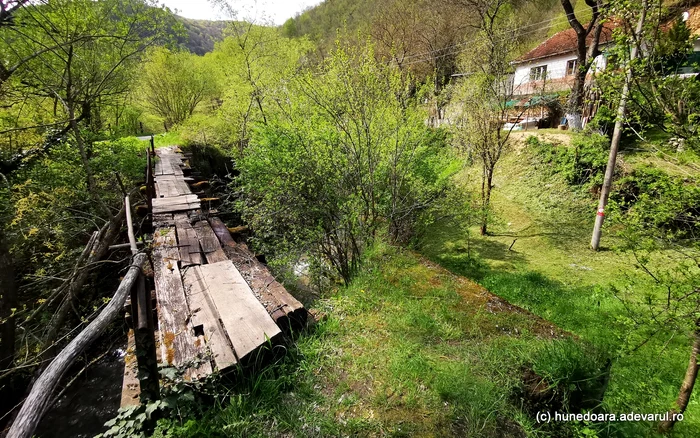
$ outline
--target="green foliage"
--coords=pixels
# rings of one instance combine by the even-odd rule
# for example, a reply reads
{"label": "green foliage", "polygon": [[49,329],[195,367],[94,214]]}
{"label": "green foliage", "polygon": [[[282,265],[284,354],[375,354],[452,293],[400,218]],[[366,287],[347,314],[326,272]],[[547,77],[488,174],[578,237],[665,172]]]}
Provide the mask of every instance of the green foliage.
{"label": "green foliage", "polygon": [[609,153],[609,141],[606,136],[598,134],[579,134],[572,138],[571,147],[544,142],[535,136],[528,137],[527,144],[534,152],[541,162],[549,166],[549,173],[560,173],[569,184],[588,187],[596,187],[602,184]]}
{"label": "green foliage", "polygon": [[163,48],[156,48],[149,52],[147,60],[139,77],[140,85],[140,97],[143,105],[162,118],[168,128],[183,122],[194,113],[198,105],[216,93],[216,83],[208,75],[209,67],[205,64],[205,59],[185,52],[171,52]]}
{"label": "green foliage", "polygon": [[216,111],[216,121],[197,122],[199,140],[213,141],[225,149],[235,148],[241,155],[250,140],[253,127],[258,123],[266,123],[279,109],[277,100],[285,93],[286,84],[293,78],[311,47],[310,43],[304,38],[292,40],[282,37],[276,29],[245,23],[235,23],[231,30],[231,35],[216,45],[215,51],[209,55],[211,67],[209,72],[220,84],[222,90],[220,105]]}
{"label": "green foliage", "polygon": [[[50,154],[13,174],[10,180],[11,188],[7,192],[7,205],[14,208],[2,218],[8,222],[7,232],[11,238],[16,265],[20,274],[29,277],[52,277],[73,263],[72,258],[82,250],[82,246],[95,226],[95,215],[101,214],[99,208],[90,198],[87,190],[86,175],[82,167],[79,153],[71,143],[65,143],[52,149]],[[111,206],[120,207],[123,201],[115,175],[119,174],[126,187],[132,187],[144,176],[146,143],[133,139],[98,142],[93,145],[91,162],[100,196]],[[50,280],[45,288],[35,288],[35,299],[42,298],[42,293],[49,293],[51,285],[57,280]]]}
{"label": "green foliage", "polygon": [[196,402],[197,398],[211,389],[211,382],[205,380],[193,382],[186,382],[183,377],[187,368],[163,367],[159,370],[161,381],[161,399],[120,409],[115,417],[104,424],[109,429],[95,438],[114,438],[145,437],[154,428],[156,420],[177,415],[194,416],[198,411]]}
{"label": "green foliage", "polygon": [[626,227],[625,234],[633,233],[639,236],[643,235],[661,237],[670,241],[692,241],[700,229],[700,186],[694,178],[686,178],[671,175],[650,165],[637,168],[617,181],[615,186],[615,190],[611,195],[611,207],[614,214],[613,219],[625,223]]}
{"label": "green foliage", "polygon": [[[697,57],[692,55],[692,46],[694,37],[683,20],[676,20],[671,26],[667,26],[667,17],[660,3],[651,2],[647,12],[645,24],[639,37],[645,48],[644,55],[630,63],[629,58],[633,39],[629,34],[629,29],[635,28],[641,5],[637,2],[622,2],[616,6],[620,15],[632,20],[625,26],[620,26],[614,33],[614,43],[606,49],[612,64],[628,65],[632,72],[631,90],[627,104],[624,129],[634,130],[636,135],[653,128],[661,129],[680,139],[691,149],[700,150],[700,139],[697,125],[700,106],[700,82],[696,78],[698,70]],[[608,68],[596,78],[604,101],[618,103],[627,68]]]}
{"label": "green foliage", "polygon": [[257,247],[268,255],[297,257],[300,250],[327,261],[346,282],[355,273],[364,247],[374,238],[383,221],[387,222],[391,236],[396,242],[411,239],[416,219],[444,194],[456,167],[444,140],[425,127],[424,118],[399,71],[374,60],[371,49],[364,48],[344,50],[339,48],[318,73],[306,73],[287,85],[287,94],[278,99],[283,108],[281,115],[258,127],[240,164],[240,179],[245,197],[244,216],[256,231]]}

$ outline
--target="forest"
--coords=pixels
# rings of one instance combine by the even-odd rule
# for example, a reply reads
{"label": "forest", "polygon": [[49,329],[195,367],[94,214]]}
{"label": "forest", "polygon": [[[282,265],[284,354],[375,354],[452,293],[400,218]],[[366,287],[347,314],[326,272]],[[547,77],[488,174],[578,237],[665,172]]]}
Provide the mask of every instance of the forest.
{"label": "forest", "polygon": [[[700,437],[700,395],[694,390],[700,363],[700,0],[325,0],[278,25],[241,18],[236,2],[209,0],[228,19],[215,21],[183,19],[155,0],[0,0],[0,436],[12,437],[409,437]],[[245,354],[229,325],[252,306],[273,324]],[[250,300],[215,294],[239,279]],[[196,322],[205,308],[224,337]],[[168,333],[171,314],[183,314],[181,328]],[[204,285],[200,302],[187,284]],[[163,298],[181,289],[181,305]],[[181,358],[179,348],[205,352]],[[178,287],[162,279],[177,274]],[[215,271],[226,262],[234,272]]]}

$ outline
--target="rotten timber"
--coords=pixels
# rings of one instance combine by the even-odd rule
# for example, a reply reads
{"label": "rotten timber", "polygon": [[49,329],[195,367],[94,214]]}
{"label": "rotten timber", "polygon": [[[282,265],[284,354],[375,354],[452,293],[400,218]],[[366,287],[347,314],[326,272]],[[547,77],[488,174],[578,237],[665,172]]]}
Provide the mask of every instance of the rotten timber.
{"label": "rotten timber", "polygon": [[277,281],[266,266],[255,257],[245,244],[235,242],[225,224],[218,218],[211,218],[209,222],[214,232],[221,243],[226,256],[231,260],[248,284],[255,295],[278,325],[284,330],[301,327],[307,322],[307,312],[302,303],[292,296],[281,283]]}

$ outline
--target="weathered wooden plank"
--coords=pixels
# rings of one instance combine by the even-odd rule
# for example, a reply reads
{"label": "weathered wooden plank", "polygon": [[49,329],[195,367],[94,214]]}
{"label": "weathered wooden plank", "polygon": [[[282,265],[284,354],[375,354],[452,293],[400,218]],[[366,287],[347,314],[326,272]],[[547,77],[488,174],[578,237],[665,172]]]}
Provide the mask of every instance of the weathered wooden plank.
{"label": "weathered wooden plank", "polygon": [[200,204],[188,203],[184,203],[182,204],[178,204],[159,207],[154,207],[153,212],[157,214],[172,213],[193,210],[197,210],[201,208]]}
{"label": "weathered wooden plank", "polygon": [[199,239],[202,250],[208,263],[215,263],[228,260],[224,252],[218,239],[207,221],[198,221],[193,225]]}
{"label": "weathered wooden plank", "polygon": [[183,267],[202,264],[202,257],[200,249],[200,245],[198,237],[191,225],[188,217],[186,213],[178,213],[174,215],[178,243],[180,255],[181,267]]}
{"label": "weathered wooden plank", "polygon": [[239,359],[242,359],[262,345],[280,335],[281,331],[269,315],[261,303],[256,299],[248,285],[230,260],[200,266],[202,277],[208,289],[209,295],[219,314],[224,328]]}
{"label": "weathered wooden plank", "polygon": [[218,218],[214,217],[209,220],[212,228],[220,242],[226,255],[234,264],[248,284],[255,295],[264,306],[272,318],[284,330],[290,329],[290,322],[295,326],[300,327],[304,325],[307,319],[307,312],[302,303],[292,296],[281,283],[277,281],[267,267],[257,259],[244,243],[235,243],[224,223]]}
{"label": "weathered wooden plank", "polygon": [[177,204],[186,202],[189,203],[194,203],[199,202],[199,198],[193,194],[190,194],[182,196],[175,196],[162,198],[158,198],[154,199],[153,204],[159,206],[163,206],[171,204]]}
{"label": "weathered wooden plank", "polygon": [[203,275],[199,266],[193,266],[186,269],[183,275],[183,280],[186,295],[191,314],[191,320],[195,331],[203,334],[216,366],[219,371],[225,370],[238,362],[220,320],[218,312],[208,293],[208,287],[204,280]]}
{"label": "weathered wooden plank", "polygon": [[[155,289],[156,289],[159,326],[160,354],[162,363],[169,365],[184,366],[187,362],[204,356],[204,344],[195,337],[189,319],[189,312],[183,286],[178,263],[179,256],[174,228],[162,228],[155,231],[153,256]],[[194,378],[204,377],[212,372],[210,363],[205,361],[199,368],[190,370],[189,377]]]}
{"label": "weathered wooden plank", "polygon": [[133,330],[129,330],[127,340],[127,346],[124,358],[124,362],[125,366],[120,404],[120,408],[124,408],[140,404],[139,398],[140,390],[138,375],[137,361],[135,353],[135,339]]}

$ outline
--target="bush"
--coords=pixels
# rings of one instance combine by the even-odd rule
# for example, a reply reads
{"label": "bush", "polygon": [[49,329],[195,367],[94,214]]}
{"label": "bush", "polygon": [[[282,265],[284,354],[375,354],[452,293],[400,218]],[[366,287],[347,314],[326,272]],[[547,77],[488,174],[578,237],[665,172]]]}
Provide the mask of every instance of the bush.
{"label": "bush", "polygon": [[620,179],[616,185],[616,189],[611,195],[611,208],[614,219],[639,232],[644,233],[648,231],[660,232],[668,237],[676,239],[686,239],[693,238],[700,230],[700,187],[695,179],[672,176],[662,170],[648,165],[634,170]]}
{"label": "bush", "polygon": [[371,49],[355,48],[346,52],[340,49],[324,64],[321,74],[306,73],[290,83],[280,101],[289,106],[276,117],[269,116],[267,124],[261,124],[254,131],[245,155],[237,163],[241,173],[239,180],[245,197],[244,217],[255,231],[257,248],[268,255],[294,263],[294,257],[309,256],[322,261],[346,282],[356,272],[363,252],[380,231],[387,229],[393,242],[406,243],[414,236],[417,224],[437,201],[443,198],[451,186],[451,176],[459,169],[457,160],[452,156],[444,131],[434,131],[425,126],[425,115],[406,80],[396,68],[376,62]]}
{"label": "bush", "polygon": [[550,172],[562,174],[568,184],[577,186],[596,187],[602,184],[609,153],[609,141],[607,137],[601,134],[590,133],[575,135],[572,139],[571,147],[559,146],[541,141],[533,135],[527,139],[527,143],[534,152],[537,158],[543,163],[549,165]]}
{"label": "bush", "polygon": [[574,412],[584,409],[593,409],[598,407],[602,401],[610,367],[610,360],[599,351],[585,344],[569,339],[565,339],[552,342],[536,354],[533,360],[532,369],[537,375],[542,377],[552,392],[552,398],[553,408]]}

